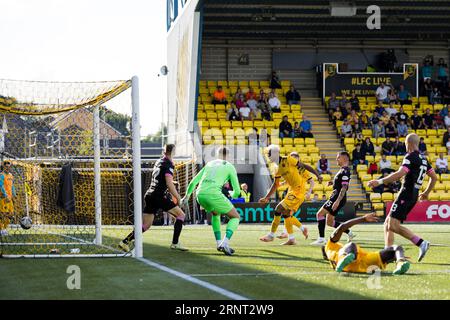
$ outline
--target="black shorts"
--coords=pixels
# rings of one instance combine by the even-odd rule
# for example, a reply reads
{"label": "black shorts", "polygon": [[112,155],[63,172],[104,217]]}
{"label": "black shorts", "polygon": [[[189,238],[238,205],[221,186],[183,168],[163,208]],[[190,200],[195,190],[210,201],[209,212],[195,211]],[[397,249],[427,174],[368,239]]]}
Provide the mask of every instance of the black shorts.
{"label": "black shorts", "polygon": [[418,196],[418,192],[409,193],[405,192],[401,192],[394,201],[389,212],[388,216],[392,217],[402,222],[406,220],[407,216],[416,204]]}
{"label": "black shorts", "polygon": [[168,194],[160,195],[152,194],[148,194],[146,195],[145,196],[145,206],[143,212],[143,213],[150,214],[155,214],[159,212],[159,210],[165,211],[167,212],[177,206],[172,200],[172,197]]}
{"label": "black shorts", "polygon": [[347,198],[346,195],[340,202],[338,207],[334,212],[332,209],[333,204],[334,204],[337,199],[339,195],[337,192],[336,194],[332,194],[332,195],[329,200],[325,202],[325,204],[321,207],[324,209],[330,214],[333,216],[336,216],[337,212],[338,212],[345,206]]}

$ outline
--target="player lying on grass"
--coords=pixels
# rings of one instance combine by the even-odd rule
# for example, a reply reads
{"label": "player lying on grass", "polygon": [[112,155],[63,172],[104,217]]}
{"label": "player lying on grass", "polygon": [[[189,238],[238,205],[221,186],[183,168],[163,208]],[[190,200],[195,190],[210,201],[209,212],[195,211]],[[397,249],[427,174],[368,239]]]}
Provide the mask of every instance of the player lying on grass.
{"label": "player lying on grass", "polygon": [[284,223],[288,236],[288,241],[282,245],[295,245],[295,238],[293,228],[294,225],[300,229],[307,240],[308,235],[308,231],[293,214],[305,200],[306,184],[311,177],[308,171],[316,175],[320,183],[322,179],[318,172],[310,166],[305,164],[300,161],[298,153],[293,152],[287,157],[280,158],[279,153],[279,146],[273,145],[268,147],[270,161],[279,163],[276,175],[272,185],[266,196],[260,199],[260,203],[268,203],[270,198],[276,191],[280,184],[281,177],[289,186],[288,192],[284,199],[279,203],[275,209],[274,218],[272,222],[270,233],[260,238],[261,242],[272,242],[283,215]]}
{"label": "player lying on grass", "polygon": [[[212,226],[217,245],[217,250],[223,252],[227,255],[231,255],[235,252],[229,245],[229,241],[237,229],[240,221],[240,216],[229,199],[222,193],[222,186],[230,180],[233,191],[232,198],[238,198],[240,195],[240,186],[235,168],[230,162],[226,161],[228,154],[228,149],[222,147],[217,150],[218,159],[208,162],[189,184],[185,197],[182,200],[182,206],[185,206],[198,184],[196,192],[197,200],[201,207],[203,207],[207,213],[212,213]],[[226,236],[221,240],[221,215],[227,215],[229,219],[226,229]]]}
{"label": "player lying on grass", "polygon": [[[173,181],[174,167],[172,160],[172,156],[175,151],[175,144],[167,144],[164,148],[164,155],[156,162],[152,172],[152,177],[150,186],[145,195],[145,207],[143,211],[143,218],[142,231],[145,232],[152,226],[154,220],[155,214],[165,211],[176,218],[174,225],[173,239],[170,248],[183,251],[188,250],[179,243],[179,237],[181,233],[185,217],[184,213],[178,205],[180,202],[180,197]],[[119,243],[119,247],[126,252],[130,251],[135,238],[134,230],[124,239]]]}
{"label": "player lying on grass", "polygon": [[[412,133],[407,135],[405,141],[407,152],[400,167],[397,171],[382,179],[369,181],[368,186],[372,188],[376,187],[382,184],[389,184],[404,177],[400,191],[393,203],[384,225],[385,241],[385,246],[388,247],[392,245],[394,241],[394,233],[398,234],[409,240],[419,248],[418,262],[422,260],[430,246],[429,242],[416,235],[409,229],[401,225],[415,205],[417,201],[427,200],[429,194],[433,189],[438,179],[433,169],[425,157],[419,153],[418,147],[420,140],[418,134]],[[426,175],[430,176],[430,180],[427,187],[423,193],[419,193]]]}
{"label": "player lying on grass", "polygon": [[396,262],[396,267],[392,274],[396,275],[403,274],[408,271],[410,264],[404,256],[404,251],[402,247],[394,245],[377,252],[368,252],[364,250],[358,245],[352,242],[343,245],[338,242],[345,231],[357,224],[364,222],[375,222],[379,220],[374,213],[353,219],[341,224],[332,234],[326,245],[321,249],[325,259],[329,261],[332,267],[338,272],[366,273],[372,271],[374,267],[384,270],[388,263]]}
{"label": "player lying on grass", "polygon": [[[349,186],[351,175],[349,167],[350,156],[346,151],[342,151],[337,154],[336,161],[340,169],[333,180],[328,183],[333,185],[333,190],[329,199],[319,210],[316,215],[317,216],[319,236],[317,240],[310,245],[321,246],[325,244],[325,229],[326,225],[336,228],[341,224],[337,221],[335,219],[336,214],[343,208],[347,200],[347,193]],[[350,241],[354,236],[351,230],[346,230]]]}

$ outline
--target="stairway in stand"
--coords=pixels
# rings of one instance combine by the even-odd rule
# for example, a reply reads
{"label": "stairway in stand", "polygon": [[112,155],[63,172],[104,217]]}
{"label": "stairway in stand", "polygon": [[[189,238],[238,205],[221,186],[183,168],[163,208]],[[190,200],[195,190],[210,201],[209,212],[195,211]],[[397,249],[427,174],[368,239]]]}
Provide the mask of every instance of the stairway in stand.
{"label": "stairway in stand", "polygon": [[[320,98],[302,97],[301,105],[303,114],[306,115],[312,124],[312,132],[313,132],[317,147],[319,147],[321,154],[325,154],[330,162],[330,166],[333,176],[338,172],[339,168],[336,162],[336,158],[337,152],[344,150],[342,146],[335,130],[329,120]],[[347,194],[348,201],[363,203],[363,210],[357,211],[357,214],[364,214],[371,210],[370,204],[367,200],[366,195],[356,174],[354,174],[352,168],[352,174],[350,183],[350,187]]]}

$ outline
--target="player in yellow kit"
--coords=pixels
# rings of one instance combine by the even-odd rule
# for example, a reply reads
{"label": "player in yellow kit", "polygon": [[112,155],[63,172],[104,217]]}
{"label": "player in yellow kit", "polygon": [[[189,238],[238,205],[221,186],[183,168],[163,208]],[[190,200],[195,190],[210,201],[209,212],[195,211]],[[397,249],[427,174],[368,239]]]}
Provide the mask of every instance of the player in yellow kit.
{"label": "player in yellow kit", "polygon": [[3,166],[3,170],[0,174],[0,235],[7,235],[7,228],[10,222],[10,217],[14,212],[13,198],[14,198],[16,194],[14,184],[14,178],[10,172],[11,163],[8,161],[4,161]]}
{"label": "player in yellow kit", "polygon": [[279,163],[273,184],[265,197],[260,199],[260,203],[268,203],[269,199],[279,186],[281,178],[289,185],[287,196],[276,206],[270,233],[260,238],[261,241],[266,242],[273,241],[277,229],[283,216],[286,230],[288,234],[288,241],[283,245],[291,245],[295,244],[295,237],[293,231],[293,225],[299,227],[306,239],[308,236],[308,232],[307,228],[303,227],[299,220],[291,214],[296,212],[305,199],[306,188],[306,184],[311,177],[308,171],[314,174],[318,177],[320,183],[322,179],[316,170],[310,166],[305,164],[300,161],[298,153],[292,152],[288,157],[279,157],[279,147],[273,145],[269,147],[269,159],[274,162],[279,159]]}
{"label": "player in yellow kit", "polygon": [[369,252],[364,250],[358,245],[352,242],[348,243],[344,245],[338,242],[345,230],[361,222],[375,222],[379,219],[373,214],[367,214],[364,216],[349,220],[339,226],[333,233],[325,246],[321,249],[325,259],[329,261],[333,269],[340,272],[366,273],[372,271],[376,268],[384,270],[387,264],[395,261],[397,265],[393,273],[395,275],[403,274],[408,271],[410,264],[405,257],[403,248],[400,246],[391,246],[380,251],[376,251]]}

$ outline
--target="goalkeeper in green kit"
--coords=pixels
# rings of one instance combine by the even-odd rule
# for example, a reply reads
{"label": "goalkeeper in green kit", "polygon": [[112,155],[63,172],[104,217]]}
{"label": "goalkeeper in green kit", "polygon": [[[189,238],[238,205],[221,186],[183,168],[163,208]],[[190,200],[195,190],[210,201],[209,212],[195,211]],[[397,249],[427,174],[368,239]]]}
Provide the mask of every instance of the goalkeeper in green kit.
{"label": "goalkeeper in green kit", "polygon": [[[222,192],[223,185],[229,180],[233,189],[232,199],[240,197],[240,186],[235,168],[230,162],[226,161],[228,150],[222,146],[218,151],[218,159],[208,162],[189,184],[185,197],[181,201],[181,205],[186,205],[190,197],[197,185],[199,185],[196,192],[198,203],[204,208],[207,213],[212,212],[212,226],[217,244],[217,250],[221,251],[227,255],[232,255],[235,251],[229,245],[229,241],[239,225],[240,216],[230,201]],[[225,237],[221,240],[221,214],[225,214],[229,217],[229,221],[227,225]]]}

